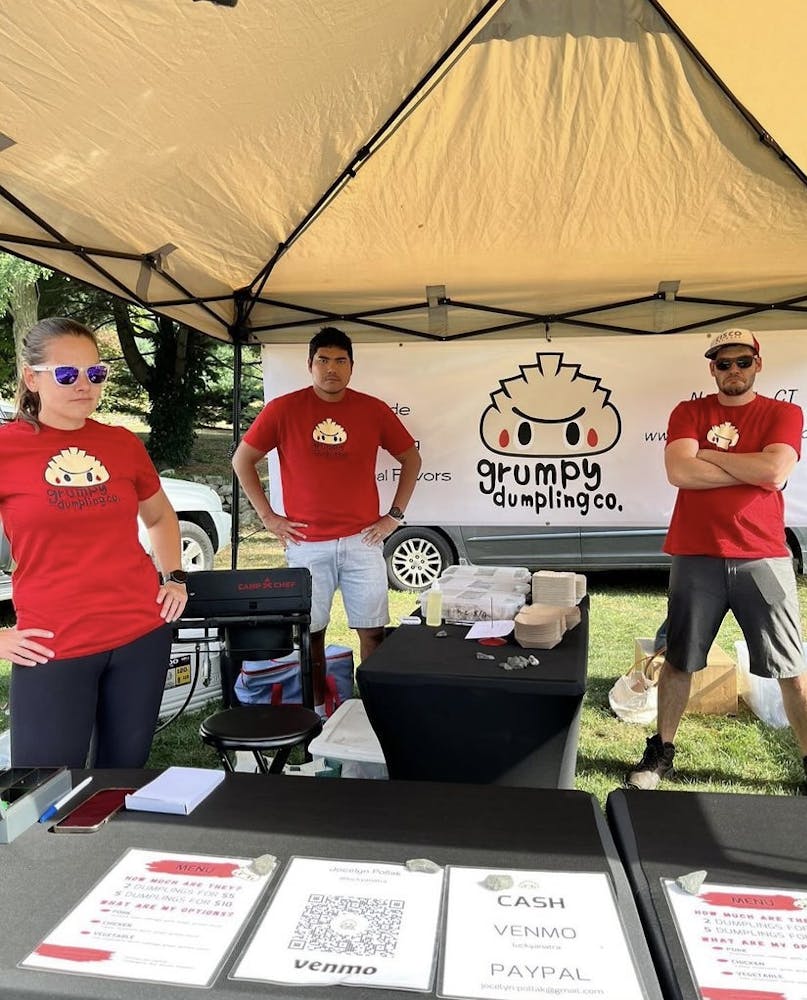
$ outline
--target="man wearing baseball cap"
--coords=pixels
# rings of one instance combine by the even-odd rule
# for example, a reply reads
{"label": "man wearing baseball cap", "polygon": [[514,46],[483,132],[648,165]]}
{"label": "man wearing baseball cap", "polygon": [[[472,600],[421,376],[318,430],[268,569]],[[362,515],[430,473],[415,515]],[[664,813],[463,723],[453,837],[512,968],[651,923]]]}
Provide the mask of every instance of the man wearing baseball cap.
{"label": "man wearing baseball cap", "polygon": [[800,406],[756,394],[753,383],[762,366],[759,342],[750,330],[732,328],[713,335],[705,353],[718,393],[678,403],[669,419],[665,457],[666,477],[679,490],[664,548],[672,557],[669,590],[666,658],[658,685],[658,732],[648,739],[643,757],[625,779],[629,787],[654,790],[663,778],[674,776],[675,735],[689,699],[692,675],[706,665],[708,651],[728,610],[733,611],[747,642],[752,674],[778,679],[788,719],[801,752],[807,776],[807,672],[800,631],[800,616],[792,561],[785,539],[782,489],[800,457],[803,417]]}

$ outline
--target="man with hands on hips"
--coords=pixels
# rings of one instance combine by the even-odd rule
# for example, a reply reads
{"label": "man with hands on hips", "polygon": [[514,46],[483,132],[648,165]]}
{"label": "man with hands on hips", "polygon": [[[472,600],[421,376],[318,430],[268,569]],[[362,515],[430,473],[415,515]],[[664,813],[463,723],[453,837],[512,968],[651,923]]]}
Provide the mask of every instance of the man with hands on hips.
{"label": "man with hands on hips", "polygon": [[[380,645],[389,619],[388,584],[382,543],[402,522],[422,464],[414,439],[384,400],[347,388],[353,372],[353,350],[350,338],[341,330],[327,326],[310,340],[308,362],[312,385],[269,401],[243,437],[231,462],[242,487],[265,527],[285,545],[288,566],[309,568],[312,576],[311,645],[315,704],[321,713],[325,689],[325,634],[336,589],[341,589],[349,626],[358,632],[362,661]],[[394,456],[401,466],[391,508],[380,515],[375,463],[379,447]],[[257,465],[272,450],[277,448],[286,517],[273,510],[259,480]]]}

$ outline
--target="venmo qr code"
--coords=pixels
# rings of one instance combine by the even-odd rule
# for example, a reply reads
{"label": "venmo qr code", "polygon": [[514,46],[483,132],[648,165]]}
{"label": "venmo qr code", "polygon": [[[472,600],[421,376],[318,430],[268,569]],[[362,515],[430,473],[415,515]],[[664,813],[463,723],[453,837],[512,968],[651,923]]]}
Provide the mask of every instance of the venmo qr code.
{"label": "venmo qr code", "polygon": [[310,894],[298,921],[289,944],[290,949],[316,950],[324,953],[364,956],[393,957],[397,943],[404,911],[405,901],[401,899],[379,899],[317,893]]}

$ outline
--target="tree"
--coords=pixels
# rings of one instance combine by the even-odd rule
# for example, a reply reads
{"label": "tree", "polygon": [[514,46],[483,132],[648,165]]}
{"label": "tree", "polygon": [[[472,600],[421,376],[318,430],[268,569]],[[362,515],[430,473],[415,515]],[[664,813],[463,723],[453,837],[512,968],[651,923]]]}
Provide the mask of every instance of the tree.
{"label": "tree", "polygon": [[[208,359],[208,352],[200,334],[164,316],[155,317],[118,299],[112,299],[112,311],[124,359],[135,379],[147,391],[151,404],[148,420],[150,428],[148,448],[156,464],[169,467],[183,464],[189,460],[194,439],[200,389],[204,383]],[[150,363],[137,345],[138,334],[144,334],[143,320],[154,343],[153,357]]]}
{"label": "tree", "polygon": [[[174,467],[185,464],[189,459],[198,420],[229,422],[231,415],[233,346],[216,341],[166,317],[157,316],[143,308],[64,275],[40,270],[39,315],[68,315],[98,332],[105,358],[117,352],[118,343],[125,365],[115,365],[102,405],[105,410],[144,413],[150,429],[147,446],[158,468]],[[8,345],[9,320],[0,318],[0,387],[7,391],[13,381],[14,359]],[[261,378],[245,372],[244,403],[261,398]],[[115,330],[116,345],[106,343],[108,330]],[[9,356],[4,363],[4,350]]]}
{"label": "tree", "polygon": [[142,391],[149,397],[145,415],[150,428],[147,447],[158,468],[176,467],[189,461],[200,403],[210,381],[212,340],[169,318],[158,316],[141,307],[62,275],[55,275],[43,284],[40,311],[49,315],[68,315],[97,330],[114,327],[125,366],[115,366],[105,400],[105,408],[132,412],[142,410]]}
{"label": "tree", "polygon": [[38,316],[37,310],[39,297],[38,281],[51,275],[51,271],[34,263],[0,252],[0,312],[12,314],[15,347],[18,356],[24,335],[37,320]]}

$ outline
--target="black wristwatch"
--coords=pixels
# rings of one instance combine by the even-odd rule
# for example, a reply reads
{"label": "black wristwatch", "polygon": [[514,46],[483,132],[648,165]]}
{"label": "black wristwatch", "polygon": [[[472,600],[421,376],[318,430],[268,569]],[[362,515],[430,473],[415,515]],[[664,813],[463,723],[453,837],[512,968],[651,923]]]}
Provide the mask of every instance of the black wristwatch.
{"label": "black wristwatch", "polygon": [[183,585],[187,585],[188,573],[178,569],[163,575],[162,580],[163,584],[171,582]]}
{"label": "black wristwatch", "polygon": [[402,523],[404,522],[404,512],[397,506],[392,506],[388,512],[388,516]]}

